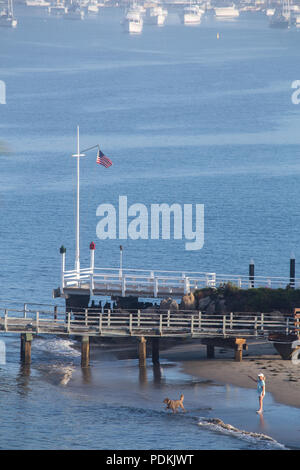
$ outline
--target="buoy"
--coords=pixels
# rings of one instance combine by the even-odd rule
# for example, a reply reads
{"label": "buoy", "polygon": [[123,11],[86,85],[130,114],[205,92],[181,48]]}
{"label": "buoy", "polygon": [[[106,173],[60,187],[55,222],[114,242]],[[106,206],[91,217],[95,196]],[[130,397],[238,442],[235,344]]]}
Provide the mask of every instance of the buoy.
{"label": "buoy", "polygon": [[218,32],[217,34],[217,38],[218,40],[220,36]]}

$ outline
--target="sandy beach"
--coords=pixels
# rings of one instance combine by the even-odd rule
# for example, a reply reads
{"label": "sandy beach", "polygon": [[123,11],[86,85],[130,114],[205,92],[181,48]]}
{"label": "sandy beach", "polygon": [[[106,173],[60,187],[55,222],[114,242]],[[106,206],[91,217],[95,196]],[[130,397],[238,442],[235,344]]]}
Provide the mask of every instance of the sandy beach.
{"label": "sandy beach", "polygon": [[233,351],[223,349],[219,348],[215,348],[215,359],[206,359],[206,346],[200,344],[198,340],[179,345],[161,352],[161,357],[172,361],[181,362],[182,366],[184,372],[193,376],[209,379],[224,384],[231,384],[240,387],[251,388],[255,388],[255,384],[247,376],[257,377],[258,372],[263,372],[266,377],[266,390],[273,395],[273,398],[278,402],[287,405],[300,408],[300,364],[294,364],[290,361],[282,360],[280,356],[276,351],[271,343],[264,343],[256,341],[248,341],[248,351],[243,352],[243,358],[242,362],[235,362],[233,358]]}

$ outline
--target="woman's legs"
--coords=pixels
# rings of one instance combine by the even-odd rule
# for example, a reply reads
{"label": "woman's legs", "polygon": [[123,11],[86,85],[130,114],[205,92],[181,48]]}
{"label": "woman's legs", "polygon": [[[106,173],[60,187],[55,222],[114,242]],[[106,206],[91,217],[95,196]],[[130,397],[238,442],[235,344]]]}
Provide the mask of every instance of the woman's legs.
{"label": "woman's legs", "polygon": [[261,395],[263,394],[259,395],[259,409],[258,411],[259,413],[263,411],[263,395]]}

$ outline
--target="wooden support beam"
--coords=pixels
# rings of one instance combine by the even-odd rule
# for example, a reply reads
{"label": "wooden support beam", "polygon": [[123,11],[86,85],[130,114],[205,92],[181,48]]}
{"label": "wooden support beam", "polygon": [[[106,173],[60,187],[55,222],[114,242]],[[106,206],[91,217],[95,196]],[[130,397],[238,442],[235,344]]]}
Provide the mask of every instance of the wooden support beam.
{"label": "wooden support beam", "polygon": [[152,337],[152,362],[154,365],[159,364],[159,338]]}
{"label": "wooden support beam", "polygon": [[139,340],[138,355],[139,353],[139,366],[143,367],[146,366],[146,341],[145,337],[141,336]]}
{"label": "wooden support beam", "polygon": [[21,361],[25,364],[30,364],[31,362],[31,346],[32,338],[33,340],[32,334],[28,333],[23,333],[25,334],[21,334],[21,355],[20,353]]}
{"label": "wooden support beam", "polygon": [[81,343],[81,367],[88,367],[89,365],[89,336],[82,336]]}
{"label": "wooden support beam", "polygon": [[235,361],[239,362],[243,361],[242,360],[243,344],[237,344],[235,349],[235,353],[234,357]]}
{"label": "wooden support beam", "polygon": [[202,339],[202,344],[205,344],[207,347],[207,358],[215,358],[214,351],[214,347],[218,347],[226,349],[233,349],[235,352],[235,357],[234,355],[235,360],[240,362],[242,359],[242,354],[243,350],[247,350],[248,346],[245,338],[233,337],[229,338],[217,337],[210,338],[206,338]]}

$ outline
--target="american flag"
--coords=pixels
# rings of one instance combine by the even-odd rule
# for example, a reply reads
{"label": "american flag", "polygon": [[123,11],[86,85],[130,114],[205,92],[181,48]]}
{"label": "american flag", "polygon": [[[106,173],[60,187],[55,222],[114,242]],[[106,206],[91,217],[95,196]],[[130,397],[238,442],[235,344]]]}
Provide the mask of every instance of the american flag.
{"label": "american flag", "polygon": [[111,166],[112,165],[112,161],[106,156],[103,153],[100,149],[98,151],[96,163],[105,166],[107,168]]}

